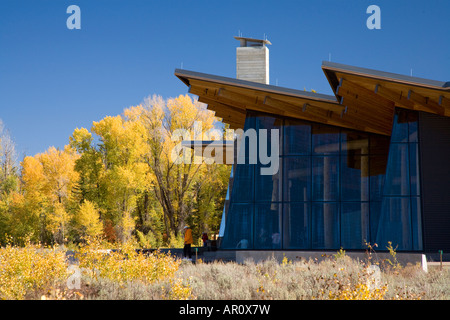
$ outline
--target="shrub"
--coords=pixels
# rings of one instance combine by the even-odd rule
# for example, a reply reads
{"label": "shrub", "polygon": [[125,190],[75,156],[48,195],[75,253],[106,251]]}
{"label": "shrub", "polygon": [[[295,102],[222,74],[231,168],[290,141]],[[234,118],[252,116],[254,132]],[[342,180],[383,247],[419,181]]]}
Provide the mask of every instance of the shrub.
{"label": "shrub", "polygon": [[130,242],[120,245],[116,250],[112,251],[107,250],[98,239],[89,239],[85,245],[81,246],[77,257],[80,263],[79,267],[88,271],[90,277],[97,279],[107,279],[123,287],[133,282],[147,285],[163,281],[169,281],[170,285],[170,291],[163,297],[181,299],[187,299],[191,298],[191,294],[189,286],[184,284],[177,279],[177,274],[181,261],[173,258],[172,256],[157,251],[150,254],[146,254],[138,253],[135,249],[135,244]]}
{"label": "shrub", "polygon": [[22,248],[9,245],[0,249],[0,299],[23,299],[33,291],[46,290],[54,286],[59,282],[67,279],[67,275],[64,252],[55,248],[43,248],[29,243],[26,247]]}

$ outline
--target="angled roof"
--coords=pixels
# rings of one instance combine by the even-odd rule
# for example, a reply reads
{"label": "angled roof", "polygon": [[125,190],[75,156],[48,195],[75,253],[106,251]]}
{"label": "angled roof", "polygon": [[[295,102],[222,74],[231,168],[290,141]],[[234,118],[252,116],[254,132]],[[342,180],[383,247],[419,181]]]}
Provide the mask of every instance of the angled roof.
{"label": "angled roof", "polygon": [[371,69],[358,67],[344,64],[326,61],[322,61],[322,68],[325,70],[330,70],[339,71],[344,73],[356,75],[360,75],[366,77],[377,79],[383,79],[387,81],[409,84],[433,88],[450,90],[450,81],[445,82],[416,77],[393,73]]}
{"label": "angled roof", "polygon": [[362,131],[386,135],[391,135],[395,107],[428,112],[450,117],[450,83],[402,75],[330,62],[323,62],[322,68],[334,92],[334,96],[269,85],[248,81],[179,69],[175,69],[175,75],[189,87],[189,92],[199,96],[199,101],[208,104],[208,109],[215,111],[215,115],[220,118],[232,128],[243,128],[247,111],[251,110],[327,124]]}
{"label": "angled roof", "polygon": [[264,84],[256,82],[221,76],[180,69],[175,69],[174,74],[188,86],[191,86],[190,80],[202,80],[212,82],[219,84],[230,85],[245,88],[268,92],[313,99],[333,102],[337,102],[336,97],[332,95],[323,94],[301,90],[293,89],[271,85]]}
{"label": "angled roof", "polygon": [[370,97],[369,102],[377,103],[386,100],[391,101],[397,107],[427,112],[437,114],[444,116],[450,116],[450,82],[445,82],[398,74],[324,61],[322,64],[322,68],[337,98],[342,105],[352,104],[350,101],[357,99],[361,100]]}

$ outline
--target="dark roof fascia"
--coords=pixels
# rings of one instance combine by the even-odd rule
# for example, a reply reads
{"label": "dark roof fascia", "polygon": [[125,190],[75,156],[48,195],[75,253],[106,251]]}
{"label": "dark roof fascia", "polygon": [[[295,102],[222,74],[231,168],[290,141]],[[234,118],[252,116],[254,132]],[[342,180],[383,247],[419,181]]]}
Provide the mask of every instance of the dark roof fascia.
{"label": "dark roof fascia", "polygon": [[208,81],[216,83],[234,86],[250,89],[278,94],[287,95],[301,98],[327,102],[332,103],[338,103],[338,102],[335,96],[287,88],[272,85],[268,85],[255,82],[232,78],[196,72],[182,69],[175,69],[175,75],[188,86],[190,87],[189,78],[195,78],[193,79]]}
{"label": "dark roof fascia", "polygon": [[338,84],[335,78],[334,72],[339,71],[339,72],[363,76],[373,78],[380,79],[388,81],[415,85],[425,87],[431,87],[435,89],[446,90],[450,89],[450,81],[446,82],[439,81],[416,77],[409,76],[393,73],[387,72],[371,69],[352,66],[328,61],[322,61],[322,67],[334,91],[336,90]]}

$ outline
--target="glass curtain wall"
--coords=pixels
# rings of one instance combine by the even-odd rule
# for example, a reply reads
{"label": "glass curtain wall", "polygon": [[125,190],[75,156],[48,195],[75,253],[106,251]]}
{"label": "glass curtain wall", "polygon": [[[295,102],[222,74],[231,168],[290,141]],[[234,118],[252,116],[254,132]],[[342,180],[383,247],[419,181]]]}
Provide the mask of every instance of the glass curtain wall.
{"label": "glass curtain wall", "polygon": [[273,175],[261,175],[261,168],[265,167],[258,158],[255,164],[236,164],[234,180],[226,222],[225,232],[221,247],[225,249],[340,249],[367,249],[366,242],[377,243],[380,250],[384,250],[389,241],[399,250],[422,250],[417,133],[417,113],[396,110],[392,137],[359,132],[310,122],[256,113],[248,113],[244,130],[255,129],[260,141],[259,129],[267,129],[267,135],[268,155],[272,152],[270,148],[270,129],[279,129],[279,170]]}

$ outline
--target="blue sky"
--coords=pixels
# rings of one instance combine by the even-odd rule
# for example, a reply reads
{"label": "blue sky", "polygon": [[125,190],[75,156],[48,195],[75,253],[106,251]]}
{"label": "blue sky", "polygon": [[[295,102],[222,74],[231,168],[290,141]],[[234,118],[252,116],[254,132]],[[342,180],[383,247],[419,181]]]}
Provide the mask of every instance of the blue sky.
{"label": "blue sky", "polygon": [[[116,0],[0,0],[0,118],[15,141],[19,162],[25,154],[32,155],[44,151],[50,146],[63,148],[75,128],[84,127],[90,129],[93,121],[97,121],[108,115],[114,116],[122,113],[124,108],[138,104],[149,95],[158,94],[166,98],[187,93],[187,87],[174,76],[174,70],[182,65],[184,69],[231,77],[235,77],[235,49],[239,43],[233,38],[240,31],[243,36],[261,38],[265,35],[273,43],[270,47],[270,83],[289,88],[313,90],[331,95],[331,89],[321,69],[321,63],[331,55],[331,61],[409,75],[412,69],[414,76],[443,81],[450,81],[450,0],[417,1],[413,0],[271,1],[226,1],[202,0],[194,1]],[[81,8],[81,30],[70,30],[66,27],[67,7],[74,4]],[[370,30],[366,27],[367,7],[374,4],[381,8],[381,30]]]}

